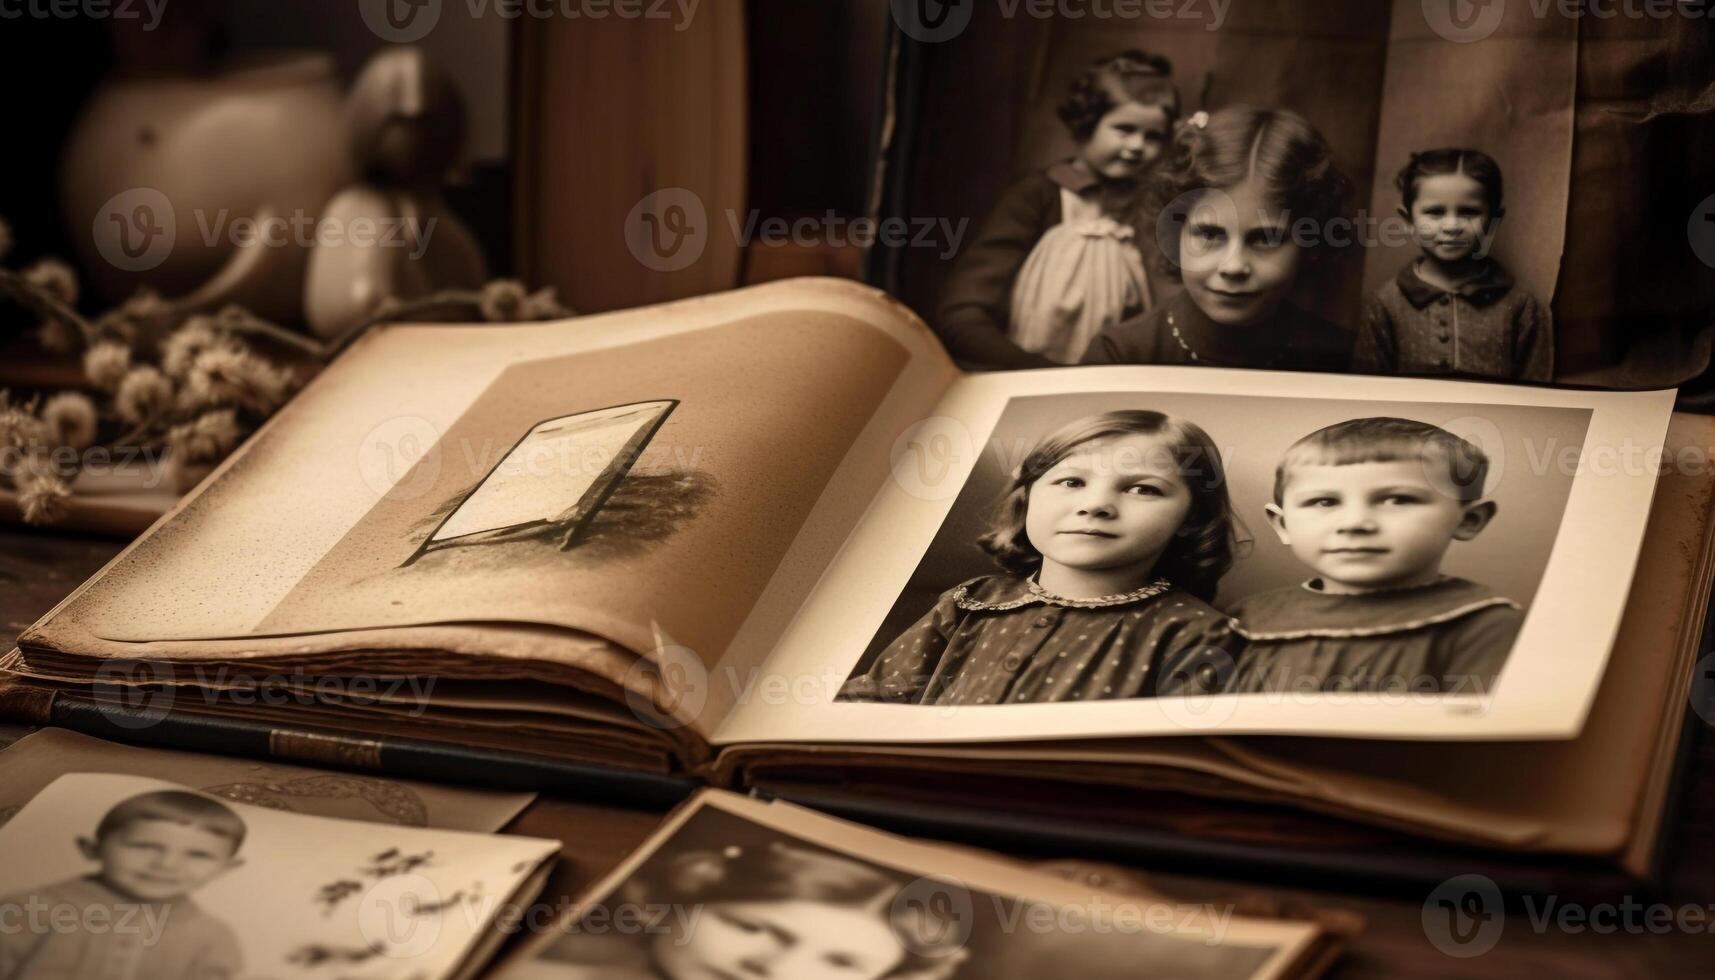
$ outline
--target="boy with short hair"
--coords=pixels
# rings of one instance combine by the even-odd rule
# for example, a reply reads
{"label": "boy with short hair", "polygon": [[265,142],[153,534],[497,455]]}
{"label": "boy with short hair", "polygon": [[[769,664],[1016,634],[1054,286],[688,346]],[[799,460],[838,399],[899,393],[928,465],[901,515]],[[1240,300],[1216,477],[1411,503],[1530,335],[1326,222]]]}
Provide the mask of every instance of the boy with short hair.
{"label": "boy with short hair", "polygon": [[242,958],[231,928],[193,903],[188,894],[243,863],[237,855],[247,829],[234,810],[213,799],[183,791],[155,791],[132,797],[113,806],[100,821],[93,838],[79,837],[76,843],[85,858],[100,865],[98,871],[0,901],[11,928],[0,929],[0,980],[228,980],[238,974]]}
{"label": "boy with short hair", "polygon": [[1266,509],[1277,536],[1318,576],[1303,584],[1246,597],[1229,610],[1249,642],[1227,689],[1229,693],[1370,690],[1479,694],[1489,692],[1511,649],[1524,617],[1518,604],[1481,584],[1441,574],[1440,565],[1451,542],[1473,540],[1494,519],[1496,504],[1484,496],[1489,460],[1479,447],[1437,426],[1400,418],[1360,418],[1333,425],[1306,436],[1289,448],[1277,467],[1273,502]]}

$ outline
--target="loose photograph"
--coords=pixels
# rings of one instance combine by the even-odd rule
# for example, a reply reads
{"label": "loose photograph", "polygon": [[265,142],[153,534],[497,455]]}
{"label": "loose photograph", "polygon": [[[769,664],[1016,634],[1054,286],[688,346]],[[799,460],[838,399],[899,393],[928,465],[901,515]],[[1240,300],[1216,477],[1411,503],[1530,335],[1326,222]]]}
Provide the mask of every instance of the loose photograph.
{"label": "loose photograph", "polygon": [[160,780],[83,772],[55,780],[0,829],[0,852],[9,856],[0,873],[0,979],[49,980],[108,976],[177,980],[241,980],[282,977],[414,976],[427,979],[462,976],[501,937],[495,927],[503,903],[531,900],[560,842],[319,818],[235,802]]}
{"label": "loose photograph", "polygon": [[497,972],[504,980],[702,980],[735,977],[784,977],[796,980],[1015,980],[1054,975],[1075,955],[1079,974],[1098,980],[1145,975],[1202,980],[1243,980],[1278,976],[1315,934],[1309,925],[1243,919],[1230,906],[1173,904],[1166,900],[1104,892],[985,858],[909,842],[784,804],[765,804],[724,793],[704,792],[532,948],[522,951]]}

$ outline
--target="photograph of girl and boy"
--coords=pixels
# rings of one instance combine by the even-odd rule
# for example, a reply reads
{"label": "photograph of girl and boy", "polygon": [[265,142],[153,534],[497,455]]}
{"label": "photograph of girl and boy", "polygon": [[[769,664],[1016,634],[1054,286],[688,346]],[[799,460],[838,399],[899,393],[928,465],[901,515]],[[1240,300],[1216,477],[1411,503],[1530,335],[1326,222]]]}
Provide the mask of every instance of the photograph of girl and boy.
{"label": "photograph of girl and boy", "polygon": [[1580,446],[1591,416],[1582,409],[1103,393],[1015,398],[900,599],[839,693],[839,700],[951,705],[1064,702],[1186,695],[1327,692],[1482,695],[1494,690],[1547,565],[1573,483],[1571,470],[1503,464],[1525,438],[1561,446]]}

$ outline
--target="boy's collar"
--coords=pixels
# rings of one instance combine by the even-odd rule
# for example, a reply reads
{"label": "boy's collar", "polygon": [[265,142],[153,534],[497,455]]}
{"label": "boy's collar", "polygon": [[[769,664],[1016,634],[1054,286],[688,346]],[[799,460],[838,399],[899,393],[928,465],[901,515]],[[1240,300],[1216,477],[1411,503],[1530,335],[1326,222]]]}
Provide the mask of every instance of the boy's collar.
{"label": "boy's collar", "polygon": [[[1476,306],[1485,306],[1499,299],[1512,289],[1515,281],[1499,262],[1491,258],[1486,260],[1485,268],[1480,275],[1461,284],[1453,293],[1464,298]],[[1399,289],[1409,303],[1416,309],[1422,309],[1450,293],[1422,279],[1418,271],[1424,259],[1420,258],[1407,264],[1401,271],[1396,280]]]}
{"label": "boy's collar", "polygon": [[1100,608],[1133,604],[1155,597],[1174,588],[1167,579],[1159,579],[1134,590],[1100,597],[1078,598],[1059,596],[1042,588],[1033,578],[997,575],[977,579],[957,586],[951,597],[960,609],[984,611],[1004,611],[1035,604],[1072,608]]}

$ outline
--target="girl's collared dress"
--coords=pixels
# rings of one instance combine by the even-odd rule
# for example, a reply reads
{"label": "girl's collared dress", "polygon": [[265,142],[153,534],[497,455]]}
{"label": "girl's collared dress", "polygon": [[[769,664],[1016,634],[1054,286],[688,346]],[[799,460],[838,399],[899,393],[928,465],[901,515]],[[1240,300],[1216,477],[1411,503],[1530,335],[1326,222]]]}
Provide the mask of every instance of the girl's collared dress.
{"label": "girl's collared dress", "polygon": [[1102,700],[1215,692],[1228,672],[1241,644],[1227,616],[1163,580],[1127,593],[1091,599],[1070,599],[1047,592],[1033,581],[1008,574],[976,578],[944,593],[930,612],[887,647],[867,671],[846,681],[840,700],[960,705]]}
{"label": "girl's collared dress", "polygon": [[1486,693],[1507,659],[1524,617],[1520,605],[1485,586],[1452,576],[1424,586],[1346,595],[1321,592],[1319,580],[1249,596],[1230,608],[1247,643],[1227,693],[1390,690],[1423,693]]}

